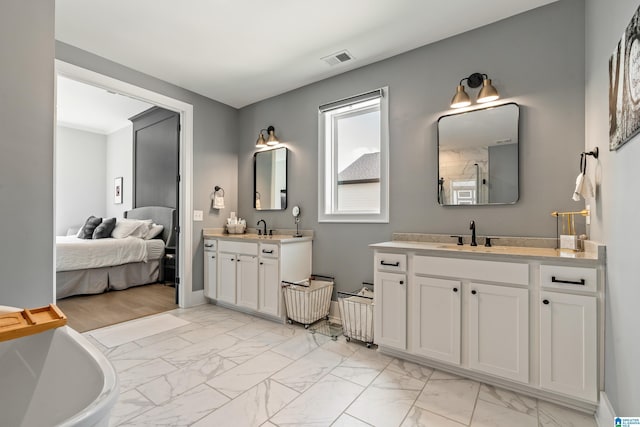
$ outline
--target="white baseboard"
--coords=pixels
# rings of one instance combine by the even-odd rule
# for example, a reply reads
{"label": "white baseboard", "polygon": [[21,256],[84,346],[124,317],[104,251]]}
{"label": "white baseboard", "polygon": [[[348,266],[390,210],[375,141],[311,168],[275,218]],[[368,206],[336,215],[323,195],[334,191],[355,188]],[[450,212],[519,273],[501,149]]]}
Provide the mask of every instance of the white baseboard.
{"label": "white baseboard", "polygon": [[599,404],[595,415],[596,421],[599,427],[610,427],[614,426],[615,411],[614,411],[610,402],[605,392],[603,390],[600,394]]}
{"label": "white baseboard", "polygon": [[189,300],[180,305],[183,308],[187,308],[196,306],[201,305],[207,303],[207,300],[204,295],[204,290],[200,290],[198,291],[194,291],[190,293],[190,297]]}

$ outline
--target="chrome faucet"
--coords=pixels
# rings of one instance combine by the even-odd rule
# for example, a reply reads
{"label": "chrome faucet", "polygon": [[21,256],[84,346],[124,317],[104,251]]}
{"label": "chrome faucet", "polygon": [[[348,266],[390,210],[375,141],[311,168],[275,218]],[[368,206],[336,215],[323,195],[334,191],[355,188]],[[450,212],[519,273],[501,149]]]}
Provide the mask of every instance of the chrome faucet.
{"label": "chrome faucet", "polygon": [[476,235],[476,225],[474,220],[473,219],[470,223],[470,227],[469,227],[472,233],[470,246],[477,246]]}
{"label": "chrome faucet", "polygon": [[267,227],[266,222],[264,219],[260,219],[257,223],[257,227],[258,225],[259,227],[260,223],[263,223],[263,231],[261,230],[259,230],[259,234],[261,234],[265,236],[267,235]]}

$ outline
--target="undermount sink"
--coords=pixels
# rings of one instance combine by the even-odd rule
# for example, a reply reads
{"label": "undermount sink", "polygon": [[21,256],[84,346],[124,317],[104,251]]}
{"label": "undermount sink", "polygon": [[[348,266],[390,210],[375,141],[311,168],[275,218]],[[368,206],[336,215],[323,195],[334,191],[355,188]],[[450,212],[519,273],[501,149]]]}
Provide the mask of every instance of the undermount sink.
{"label": "undermount sink", "polygon": [[462,251],[484,252],[487,253],[504,253],[513,251],[513,247],[503,246],[492,246],[490,247],[480,246],[460,245],[454,244],[445,244],[437,246],[438,249],[442,249]]}

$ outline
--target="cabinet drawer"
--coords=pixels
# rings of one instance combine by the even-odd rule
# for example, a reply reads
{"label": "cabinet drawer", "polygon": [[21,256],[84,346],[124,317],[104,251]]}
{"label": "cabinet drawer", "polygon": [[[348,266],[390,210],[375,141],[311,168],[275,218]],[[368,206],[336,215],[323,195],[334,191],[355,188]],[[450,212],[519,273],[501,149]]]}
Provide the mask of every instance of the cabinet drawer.
{"label": "cabinet drawer", "polygon": [[218,244],[218,250],[222,252],[241,254],[256,255],[258,254],[258,247],[257,243],[230,241],[221,240]]}
{"label": "cabinet drawer", "polygon": [[551,265],[540,265],[540,274],[541,286],[544,288],[567,289],[578,290],[590,292],[595,292],[597,289],[597,269],[588,267],[557,266]]}
{"label": "cabinet drawer", "polygon": [[260,250],[259,255],[262,257],[277,258],[279,255],[279,246],[276,244],[269,244],[261,243],[260,246]]}
{"label": "cabinet drawer", "polygon": [[376,253],[375,260],[375,265],[377,270],[386,271],[406,271],[406,254]]}
{"label": "cabinet drawer", "polygon": [[204,239],[204,250],[209,252],[213,252],[216,251],[217,247],[217,240]]}
{"label": "cabinet drawer", "polygon": [[523,285],[528,285],[529,281],[529,264],[492,261],[487,261],[438,257],[418,256],[414,256],[414,270],[416,274],[451,277]]}

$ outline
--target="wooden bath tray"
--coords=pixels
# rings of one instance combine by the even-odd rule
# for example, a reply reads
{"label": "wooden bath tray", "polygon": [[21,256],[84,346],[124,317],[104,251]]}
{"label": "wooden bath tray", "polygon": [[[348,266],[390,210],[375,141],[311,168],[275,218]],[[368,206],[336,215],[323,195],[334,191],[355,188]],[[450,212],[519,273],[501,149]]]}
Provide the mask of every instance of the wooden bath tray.
{"label": "wooden bath tray", "polygon": [[0,342],[35,334],[51,329],[66,325],[67,321],[67,317],[62,313],[56,305],[52,304],[48,306],[24,310],[19,312],[0,314]]}

